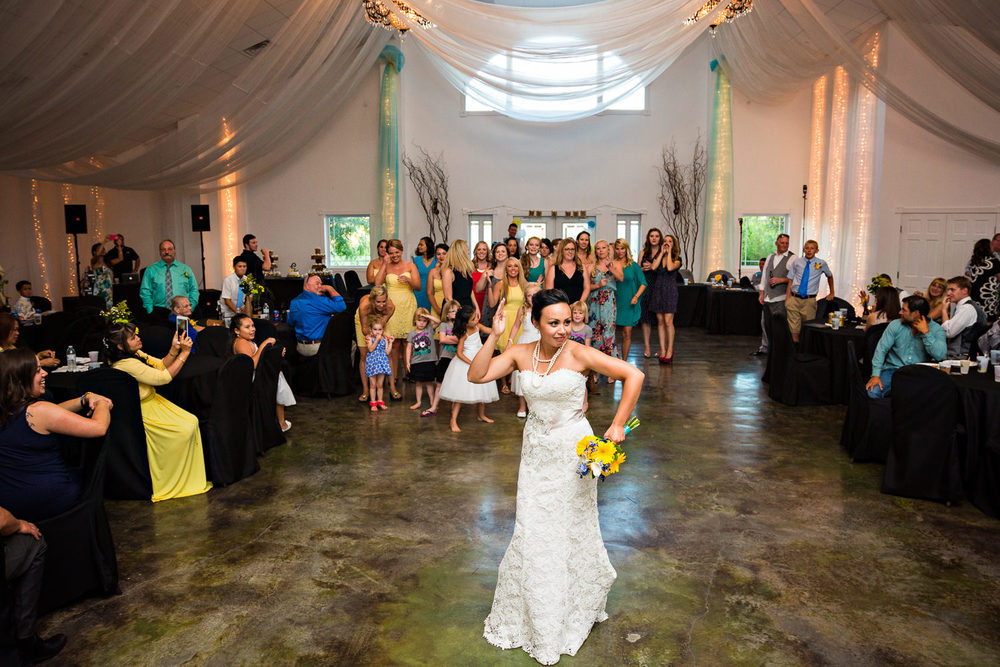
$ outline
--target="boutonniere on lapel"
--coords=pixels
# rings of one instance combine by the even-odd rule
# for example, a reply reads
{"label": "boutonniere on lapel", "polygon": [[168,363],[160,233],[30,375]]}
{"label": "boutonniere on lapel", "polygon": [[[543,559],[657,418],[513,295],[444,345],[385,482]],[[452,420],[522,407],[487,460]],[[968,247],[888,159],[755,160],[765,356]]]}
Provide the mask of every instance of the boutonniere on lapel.
{"label": "boutonniere on lapel", "polygon": [[[190,276],[188,270],[185,270],[184,275],[185,278],[189,278]],[[817,267],[818,269],[818,266]]]}
{"label": "boutonniere on lapel", "polygon": [[820,262],[815,262],[814,265],[814,269],[819,270],[823,267],[822,266]]}

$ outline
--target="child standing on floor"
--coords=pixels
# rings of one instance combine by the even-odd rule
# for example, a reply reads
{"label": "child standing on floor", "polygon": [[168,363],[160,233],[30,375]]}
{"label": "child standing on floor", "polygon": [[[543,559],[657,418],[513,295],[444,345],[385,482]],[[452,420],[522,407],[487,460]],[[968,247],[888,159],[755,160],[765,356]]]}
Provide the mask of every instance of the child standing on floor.
{"label": "child standing on floor", "polygon": [[[525,302],[519,310],[515,319],[513,330],[520,332],[516,340],[516,344],[535,343],[540,339],[540,333],[531,320],[532,303],[533,295],[541,289],[537,283],[529,283],[525,291]],[[511,382],[511,389],[519,398],[517,417],[524,419],[527,415],[527,409],[526,402],[523,396],[523,381],[520,377],[520,371],[513,371]],[[513,344],[512,340],[509,344]]]}
{"label": "child standing on floor", "polygon": [[410,406],[411,411],[421,408],[423,391],[426,386],[431,407],[433,406],[436,394],[435,387],[435,378],[438,356],[434,340],[434,330],[430,327],[431,321],[438,322],[426,308],[418,308],[415,312],[413,320],[415,328],[407,335],[407,345],[405,353],[405,367],[411,378],[416,384],[416,402]]}
{"label": "child standing on floor", "polygon": [[438,394],[439,398],[451,401],[452,405],[450,428],[454,432],[461,432],[456,420],[462,403],[478,403],[478,420],[487,423],[494,423],[485,413],[485,403],[499,401],[499,395],[495,383],[476,384],[469,381],[467,375],[471,362],[483,344],[478,332],[479,315],[473,306],[467,305],[460,309],[455,319],[453,332],[461,332],[457,347],[456,358],[450,363]]}
{"label": "child standing on floor", "polygon": [[460,308],[460,304],[454,299],[443,302],[442,309],[445,319],[438,324],[436,331],[436,337],[438,345],[438,360],[435,371],[435,392],[429,409],[422,412],[420,417],[429,417],[437,414],[441,387],[448,368],[457,351],[458,337],[453,330],[455,318]]}
{"label": "child standing on floor", "polygon": [[387,409],[383,400],[383,388],[385,377],[391,374],[388,355],[391,351],[393,337],[384,334],[384,321],[379,315],[371,314],[368,321],[370,333],[366,338],[368,352],[365,360],[366,366],[366,374],[369,379],[370,408],[372,412]]}
{"label": "child standing on floor", "polygon": [[[592,339],[592,329],[587,323],[589,314],[587,304],[581,300],[571,304],[571,309],[572,321],[568,338],[570,340],[590,347]],[[595,385],[589,377],[582,411],[587,412],[589,408],[589,394],[595,391]]]}

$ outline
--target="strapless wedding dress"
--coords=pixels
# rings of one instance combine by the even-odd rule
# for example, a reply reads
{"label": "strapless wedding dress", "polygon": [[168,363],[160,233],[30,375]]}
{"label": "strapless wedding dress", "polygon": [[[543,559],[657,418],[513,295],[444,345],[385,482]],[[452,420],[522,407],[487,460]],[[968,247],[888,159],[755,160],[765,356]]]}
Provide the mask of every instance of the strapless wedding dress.
{"label": "strapless wedding dress", "polygon": [[515,524],[512,539],[499,567],[498,582],[491,612],[485,621],[484,637],[492,644],[505,649],[520,647],[540,663],[556,664],[562,654],[575,655],[595,623],[607,619],[605,608],[608,591],[616,578],[601,535],[597,507],[597,479],[578,477],[576,446],[581,437],[594,434],[582,410],[587,379],[577,371],[557,369],[546,376],[530,371],[520,371],[520,384],[530,412],[524,430],[517,491]]}

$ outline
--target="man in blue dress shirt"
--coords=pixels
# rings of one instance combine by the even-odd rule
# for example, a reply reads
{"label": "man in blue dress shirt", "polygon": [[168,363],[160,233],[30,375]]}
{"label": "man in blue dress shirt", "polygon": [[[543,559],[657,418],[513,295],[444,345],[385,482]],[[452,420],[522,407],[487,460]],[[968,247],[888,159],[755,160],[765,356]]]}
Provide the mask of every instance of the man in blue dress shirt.
{"label": "man in blue dress shirt", "polygon": [[191,304],[199,304],[199,291],[194,271],[185,264],[175,261],[176,251],[174,243],[168,239],[162,241],[159,246],[160,261],[153,264],[146,269],[140,288],[140,298],[147,313],[151,313],[154,307],[168,308],[174,296],[187,296]]}
{"label": "man in blue dress shirt", "polygon": [[912,295],[904,299],[900,311],[900,318],[889,323],[878,344],[872,358],[872,375],[866,385],[869,396],[873,398],[887,397],[890,393],[892,376],[901,367],[931,360],[939,361],[945,358],[947,351],[947,345],[944,329],[934,321],[927,318],[931,308],[926,299],[920,296]]}
{"label": "man in blue dress shirt", "polygon": [[323,284],[319,275],[311,274],[305,280],[302,293],[291,301],[286,322],[296,330],[297,350],[302,357],[311,357],[317,354],[331,315],[347,310],[343,299],[331,286]]}
{"label": "man in blue dress shirt", "polygon": [[802,322],[814,319],[817,311],[816,297],[821,276],[827,275],[829,291],[825,299],[831,300],[835,297],[833,275],[826,261],[817,257],[818,243],[814,240],[807,240],[803,247],[803,256],[795,259],[791,263],[788,275],[789,279],[785,304],[788,323],[794,341],[798,343]]}

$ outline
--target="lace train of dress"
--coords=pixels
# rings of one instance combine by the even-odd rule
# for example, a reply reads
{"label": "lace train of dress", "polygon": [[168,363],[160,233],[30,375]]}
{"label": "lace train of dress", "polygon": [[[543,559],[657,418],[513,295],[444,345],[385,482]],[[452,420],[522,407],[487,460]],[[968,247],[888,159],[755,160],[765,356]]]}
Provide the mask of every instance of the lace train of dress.
{"label": "lace train of dress", "polygon": [[588,636],[594,623],[606,620],[606,597],[617,575],[609,560],[599,527],[597,504],[597,480],[577,476],[576,442],[593,432],[582,411],[586,379],[581,373],[567,369],[557,369],[545,377],[532,371],[520,371],[521,386],[530,411],[524,431],[517,491],[515,524],[512,539],[499,567],[498,582],[491,612],[486,619],[484,637],[492,644],[505,649],[520,647],[541,664],[556,664],[562,654],[574,655]]}

